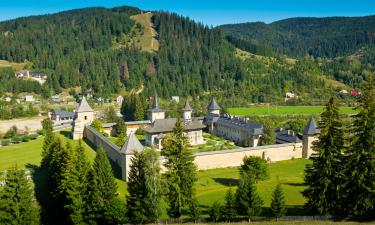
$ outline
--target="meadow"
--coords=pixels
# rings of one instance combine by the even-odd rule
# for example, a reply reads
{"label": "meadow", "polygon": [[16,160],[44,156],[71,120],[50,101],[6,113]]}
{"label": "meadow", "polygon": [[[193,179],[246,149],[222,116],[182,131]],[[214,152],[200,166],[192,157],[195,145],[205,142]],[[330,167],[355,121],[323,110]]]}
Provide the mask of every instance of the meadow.
{"label": "meadow", "polygon": [[[306,159],[296,159],[292,160],[282,161],[269,164],[269,177],[267,180],[258,182],[257,187],[260,195],[264,202],[264,213],[266,216],[269,212],[268,206],[270,206],[272,193],[277,184],[280,182],[284,191],[287,206],[289,215],[299,215],[303,214],[303,205],[306,201],[300,192],[304,190],[305,186],[303,182],[304,172],[305,165],[311,162]],[[198,171],[198,180],[195,185],[197,198],[202,208],[208,208],[216,201],[223,203],[226,193],[229,189],[236,190],[239,176],[239,170],[237,166],[233,168],[224,168],[202,171]]]}
{"label": "meadow", "polygon": [[[242,107],[236,108],[228,108],[228,112],[233,115],[249,116],[256,115],[317,115],[322,113],[324,109],[324,106],[274,106],[258,105],[256,106],[252,106],[241,108]],[[343,114],[355,114],[355,110],[351,107],[340,107],[340,113]]]}

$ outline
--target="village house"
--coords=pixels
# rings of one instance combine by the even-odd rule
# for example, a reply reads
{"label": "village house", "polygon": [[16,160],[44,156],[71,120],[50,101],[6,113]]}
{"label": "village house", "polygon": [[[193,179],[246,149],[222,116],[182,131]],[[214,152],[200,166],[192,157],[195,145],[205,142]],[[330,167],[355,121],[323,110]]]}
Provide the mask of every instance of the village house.
{"label": "village house", "polygon": [[[148,118],[152,123],[151,125],[143,129],[146,133],[146,145],[153,145],[159,149],[163,148],[161,144],[166,135],[172,132],[174,128],[178,118],[165,118],[165,111],[159,107],[158,101],[158,97],[155,95],[152,108],[148,112]],[[194,146],[195,145],[204,144],[203,133],[202,129],[206,126],[197,118],[193,118],[192,115],[193,110],[187,100],[185,106],[183,109],[183,117],[182,121],[184,124],[184,131],[185,135],[188,139],[190,145]]]}
{"label": "village house", "polygon": [[52,109],[54,110],[49,111],[48,115],[50,119],[56,123],[59,122],[72,122],[74,118],[75,114],[74,112],[71,112],[63,110],[57,109]]}

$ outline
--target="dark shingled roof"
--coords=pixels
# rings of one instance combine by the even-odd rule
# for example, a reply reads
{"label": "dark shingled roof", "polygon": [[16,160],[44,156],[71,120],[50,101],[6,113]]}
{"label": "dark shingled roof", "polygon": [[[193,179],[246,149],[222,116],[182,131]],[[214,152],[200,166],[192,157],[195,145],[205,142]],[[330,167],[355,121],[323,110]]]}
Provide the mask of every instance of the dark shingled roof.
{"label": "dark shingled roof", "polygon": [[[172,132],[175,126],[177,119],[175,118],[169,118],[165,119],[159,119],[155,120],[152,126],[143,129],[148,133],[163,133]],[[191,130],[196,130],[205,128],[205,125],[201,123],[203,122],[194,118],[193,118],[193,120],[184,124],[184,130],[188,131]]]}
{"label": "dark shingled roof", "polygon": [[300,136],[293,131],[283,130],[281,130],[280,129],[276,131],[276,143],[280,144],[287,143],[301,143],[302,141],[303,140],[299,137]]}
{"label": "dark shingled roof", "polygon": [[159,96],[155,95],[153,100],[153,104],[152,108],[151,108],[147,111],[152,112],[164,112],[164,110],[159,108],[158,97]]}
{"label": "dark shingled roof", "polygon": [[229,127],[236,129],[241,129],[248,132],[253,135],[258,135],[263,134],[263,125],[259,123],[255,122],[247,121],[243,121],[242,119],[238,118],[233,118],[221,116],[217,119],[216,123],[224,126]]}
{"label": "dark shingled roof", "polygon": [[71,112],[63,110],[57,109],[53,109],[52,112],[53,114],[57,115],[61,118],[69,118],[74,117],[75,113],[73,112]]}
{"label": "dark shingled roof", "polygon": [[188,99],[185,104],[185,108],[184,106],[183,111],[193,111],[192,107],[190,105]]}
{"label": "dark shingled roof", "polygon": [[220,110],[221,108],[220,107],[214,98],[213,97],[209,105],[208,106],[208,110]]}
{"label": "dark shingled roof", "polygon": [[318,134],[320,133],[320,129],[317,128],[317,125],[313,117],[311,116],[309,121],[307,125],[307,128],[306,126],[304,130],[303,128],[303,134],[308,135],[313,135]]}

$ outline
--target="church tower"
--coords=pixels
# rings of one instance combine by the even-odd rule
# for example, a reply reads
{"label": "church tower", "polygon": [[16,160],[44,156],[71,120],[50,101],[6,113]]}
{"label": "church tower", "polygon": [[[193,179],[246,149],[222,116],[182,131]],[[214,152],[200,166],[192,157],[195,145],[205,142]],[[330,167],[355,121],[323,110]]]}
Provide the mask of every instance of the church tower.
{"label": "church tower", "polygon": [[147,118],[152,122],[153,122],[157,119],[165,119],[165,111],[163,109],[159,108],[158,97],[155,93],[155,95],[153,101],[153,106],[148,111]]}
{"label": "church tower", "polygon": [[302,157],[305,158],[309,158],[313,153],[313,148],[312,150],[313,142],[317,140],[317,136],[320,132],[320,131],[317,127],[317,125],[313,117],[311,116],[309,121],[305,129],[303,129],[303,146]]}
{"label": "church tower", "polygon": [[183,111],[183,118],[184,122],[191,122],[192,118],[192,113],[193,109],[191,107],[188,100],[187,100],[185,104],[185,106],[182,111]]}
{"label": "church tower", "polygon": [[213,97],[209,105],[208,106],[208,114],[211,114],[220,115],[220,111],[221,109],[220,107],[214,98]]}
{"label": "church tower", "polygon": [[94,119],[94,111],[89,105],[85,97],[83,97],[81,101],[77,106],[76,110],[75,111],[75,115],[73,123],[73,136],[72,134],[73,140],[75,140],[82,139],[85,126],[91,124]]}

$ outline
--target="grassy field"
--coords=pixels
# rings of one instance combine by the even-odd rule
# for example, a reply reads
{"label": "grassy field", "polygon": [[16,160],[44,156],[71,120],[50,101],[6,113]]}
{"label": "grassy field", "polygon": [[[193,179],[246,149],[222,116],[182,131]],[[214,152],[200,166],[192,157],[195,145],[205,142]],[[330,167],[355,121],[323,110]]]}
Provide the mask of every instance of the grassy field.
{"label": "grassy field", "polygon": [[151,19],[153,15],[152,13],[141,13],[143,14],[134,15],[130,17],[133,20],[142,26],[143,30],[142,36],[138,37],[137,46],[142,48],[142,50],[150,52],[158,51],[159,45],[159,41],[155,38],[157,34],[153,27],[153,25],[151,21]]}
{"label": "grassy field", "polygon": [[[269,207],[273,191],[277,183],[281,183],[284,191],[286,202],[288,206],[288,215],[300,214],[305,200],[300,192],[306,187],[303,184],[304,169],[306,164],[311,161],[304,159],[296,159],[294,160],[282,161],[270,164],[269,167],[270,176],[267,180],[259,182],[257,186],[259,194],[260,194],[264,202],[264,207]],[[216,201],[223,202],[227,190],[231,188],[235,191],[239,176],[239,172],[238,168],[223,168],[221,169],[217,169],[201,171],[198,172],[198,180],[195,187],[196,187],[197,199],[204,209],[212,205]]]}
{"label": "grassy field", "polygon": [[[4,147],[0,147],[0,171],[3,171],[15,165],[19,168],[27,168],[34,169],[39,167],[42,158],[41,155],[42,151],[43,137],[39,137],[38,139],[27,142],[25,142]],[[124,199],[126,191],[126,183],[120,179],[119,175],[117,173],[116,180],[118,187],[119,199]],[[74,141],[69,138],[70,132],[66,131],[62,131],[57,134],[64,142],[69,142],[74,146],[78,145],[78,141]],[[92,163],[96,154],[94,150],[88,145],[84,142],[82,142],[85,148],[88,158]]]}
{"label": "grassy field", "polygon": [[[228,108],[228,112],[231,114],[236,115],[316,115],[322,113],[324,108],[323,106],[268,106],[250,106],[252,107],[240,108]],[[351,107],[340,107],[340,113],[345,114],[354,114],[355,110]]]}
{"label": "grassy field", "polygon": [[9,67],[11,67],[15,69],[16,70],[21,70],[25,67],[26,63],[12,63],[8,61],[4,60],[0,60],[0,68]]}

